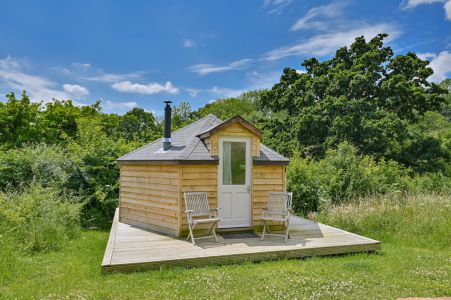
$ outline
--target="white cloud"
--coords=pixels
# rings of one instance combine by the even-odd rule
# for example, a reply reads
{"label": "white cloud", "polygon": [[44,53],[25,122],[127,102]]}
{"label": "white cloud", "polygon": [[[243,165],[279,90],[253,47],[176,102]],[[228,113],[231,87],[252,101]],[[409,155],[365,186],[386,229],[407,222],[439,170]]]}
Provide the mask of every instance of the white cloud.
{"label": "white cloud", "polygon": [[[241,88],[236,89],[214,86],[212,88],[204,89],[197,89],[189,88],[183,89],[190,93],[191,97],[195,97],[199,94],[205,94],[216,99],[228,98],[233,97],[238,97],[243,93],[248,91],[272,88],[272,86],[280,80],[281,72],[279,71],[271,71],[262,73],[260,72],[255,71],[246,73],[246,80],[249,84]],[[209,102],[213,102],[217,100],[212,100]]]}
{"label": "white cloud", "polygon": [[273,14],[277,14],[278,15],[282,13],[284,8],[291,4],[294,1],[292,0],[265,0],[263,6],[265,8],[269,9],[268,13],[269,15]]}
{"label": "white cloud", "polygon": [[451,1],[447,1],[444,6],[445,11],[447,19],[450,20],[451,20]]}
{"label": "white cloud", "polygon": [[85,71],[91,68],[91,64],[89,63],[83,63],[76,62],[72,63],[72,67],[73,66],[77,68],[82,69],[84,71]]}
{"label": "white cloud", "polygon": [[186,48],[191,48],[195,47],[195,42],[189,39],[184,39],[183,42],[183,46]]}
{"label": "white cloud", "polygon": [[363,36],[367,39],[371,39],[380,33],[388,33],[389,37],[386,41],[392,40],[399,36],[401,32],[396,26],[386,23],[380,23],[373,25],[368,25],[364,24],[356,28],[345,31],[340,31],[317,35],[305,41],[301,41],[296,44],[286,47],[277,48],[265,54],[264,59],[271,61],[275,61],[286,57],[300,55],[313,55],[322,56],[330,54],[334,52],[339,48],[343,46],[347,46],[353,43],[356,37]]}
{"label": "white cloud", "polygon": [[247,90],[245,89],[234,89],[221,87],[215,86],[213,88],[206,90],[205,91],[214,95],[220,98],[224,98],[237,97]]}
{"label": "white cloud", "polygon": [[412,9],[419,5],[423,5],[437,3],[444,3],[443,7],[445,11],[446,17],[447,20],[451,20],[451,0],[406,0],[402,2],[401,7],[403,9]]}
{"label": "white cloud", "polygon": [[280,81],[280,77],[283,73],[279,70],[275,70],[277,71],[262,72],[264,73],[255,71],[247,73],[247,79],[250,84],[244,89],[245,91],[265,89],[272,88],[274,84]]}
{"label": "white cloud", "polygon": [[72,95],[77,99],[86,97],[89,93],[88,89],[79,85],[65,84],[63,84],[63,90]]}
{"label": "white cloud", "polygon": [[435,58],[437,55],[434,53],[426,52],[428,53],[417,53],[417,55],[420,59],[425,60],[429,60]]}
{"label": "white cloud", "polygon": [[236,97],[247,91],[247,89],[236,89],[213,86],[212,88],[198,89],[192,88],[188,88],[184,89],[194,98],[199,94],[205,94],[215,98],[216,99],[225,98]]}
{"label": "white cloud", "polygon": [[213,73],[226,72],[224,71],[238,70],[246,68],[249,64],[253,62],[255,60],[246,58],[247,59],[243,59],[232,62],[225,65],[201,64],[193,65],[188,68],[192,71],[196,73],[201,76],[206,75]]}
{"label": "white cloud", "polygon": [[122,81],[131,80],[141,79],[143,75],[143,72],[134,72],[130,73],[110,73],[100,74],[92,76],[81,78],[84,80],[92,81],[106,83],[110,83]]}
{"label": "white cloud", "polygon": [[138,105],[137,103],[133,101],[127,102],[115,102],[107,101],[106,104],[106,108],[109,109],[131,109],[137,107]]}
{"label": "white cloud", "polygon": [[75,95],[72,94],[60,89],[60,84],[45,77],[30,74],[25,70],[30,66],[27,64],[9,56],[4,59],[0,59],[0,84],[7,92],[12,91],[19,92],[26,90],[29,96],[32,101],[42,101],[47,102],[53,98],[60,99],[73,99]]}
{"label": "white cloud", "polygon": [[162,92],[166,92],[172,94],[177,94],[179,91],[179,89],[174,87],[170,81],[168,81],[163,85],[153,82],[146,84],[133,83],[129,81],[123,81],[112,84],[112,88],[121,92],[137,93],[144,94],[154,94]]}
{"label": "white cloud", "polygon": [[196,97],[199,91],[198,89],[190,88],[186,88],[185,90],[189,93],[192,98]]}
{"label": "white cloud", "polygon": [[402,2],[401,7],[401,8],[405,9],[409,9],[414,8],[419,5],[437,3],[442,3],[446,1],[444,0],[406,0]]}
{"label": "white cloud", "polygon": [[429,77],[428,79],[433,82],[440,82],[447,78],[448,78],[451,72],[451,53],[447,51],[443,51],[437,55],[433,56],[429,66],[433,69],[434,73],[434,74]]}
{"label": "white cloud", "polygon": [[[324,30],[330,28],[327,23],[330,22],[330,18],[336,17],[341,15],[342,10],[344,6],[344,2],[333,2],[333,3],[326,5],[315,7],[311,9],[301,18],[296,21],[291,28],[292,31],[295,31],[305,29],[319,29]],[[314,18],[322,17],[327,18],[327,22],[323,21],[314,21]]]}

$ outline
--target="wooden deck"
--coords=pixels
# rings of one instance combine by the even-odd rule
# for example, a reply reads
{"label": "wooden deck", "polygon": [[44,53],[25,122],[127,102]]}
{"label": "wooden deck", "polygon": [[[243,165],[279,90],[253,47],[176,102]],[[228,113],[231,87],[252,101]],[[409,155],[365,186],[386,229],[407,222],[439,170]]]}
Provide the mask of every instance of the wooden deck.
{"label": "wooden deck", "polygon": [[258,238],[226,239],[219,237],[219,244],[212,239],[204,239],[196,241],[196,246],[185,240],[157,233],[131,225],[118,222],[118,211],[117,209],[114,219],[102,264],[102,272],[121,271],[132,271],[148,269],[159,269],[163,267],[176,266],[192,267],[196,266],[226,264],[248,261],[258,261],[285,258],[298,258],[312,256],[374,251],[380,249],[380,242],[329,226],[297,217],[292,217],[292,228],[290,232],[291,237],[287,243],[283,243],[283,238],[274,236],[262,241]]}

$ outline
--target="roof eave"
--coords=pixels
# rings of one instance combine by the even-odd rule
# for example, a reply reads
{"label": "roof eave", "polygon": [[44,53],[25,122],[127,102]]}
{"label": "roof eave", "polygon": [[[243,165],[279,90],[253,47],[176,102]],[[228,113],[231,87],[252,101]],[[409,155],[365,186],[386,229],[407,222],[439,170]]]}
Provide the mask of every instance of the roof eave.
{"label": "roof eave", "polygon": [[214,159],[215,160],[116,160],[118,164],[131,165],[129,164],[136,165],[218,165],[219,163],[219,158],[218,160]]}
{"label": "roof eave", "polygon": [[289,165],[289,160],[261,160],[255,159],[254,161],[253,159],[253,164],[256,165]]}

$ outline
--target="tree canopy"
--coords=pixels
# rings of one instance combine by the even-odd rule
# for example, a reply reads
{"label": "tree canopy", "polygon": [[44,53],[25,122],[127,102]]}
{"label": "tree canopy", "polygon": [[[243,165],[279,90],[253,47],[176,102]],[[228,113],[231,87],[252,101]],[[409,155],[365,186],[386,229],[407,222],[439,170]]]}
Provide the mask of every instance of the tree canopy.
{"label": "tree canopy", "polygon": [[425,113],[431,111],[440,112],[445,101],[446,90],[426,79],[434,72],[428,66],[428,61],[421,60],[415,53],[394,56],[392,49],[382,43],[387,34],[380,34],[368,42],[362,37],[358,37],[351,46],[340,48],[332,58],[321,62],[313,58],[304,61],[305,73],[300,73],[292,68],[285,68],[279,82],[270,90],[264,93],[258,103],[260,110],[270,110],[268,116],[260,120],[265,133],[267,143],[287,155],[299,148],[303,154],[322,158],[328,149],[332,149],[342,142],[347,141],[364,153],[400,161],[408,166],[425,171],[429,163],[424,163],[419,166],[417,162],[426,160],[436,166],[437,159],[443,165],[449,157],[440,146],[440,141],[411,128]]}

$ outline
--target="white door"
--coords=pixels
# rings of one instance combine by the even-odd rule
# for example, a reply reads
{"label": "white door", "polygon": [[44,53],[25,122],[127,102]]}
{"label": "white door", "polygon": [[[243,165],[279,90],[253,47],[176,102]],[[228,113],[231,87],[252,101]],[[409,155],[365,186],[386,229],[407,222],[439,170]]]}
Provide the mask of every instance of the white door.
{"label": "white door", "polygon": [[251,227],[251,198],[250,194],[251,174],[251,150],[250,148],[251,142],[249,138],[228,138],[224,137],[219,139],[219,157],[218,180],[218,202],[220,223],[218,224],[220,228],[243,227]]}

